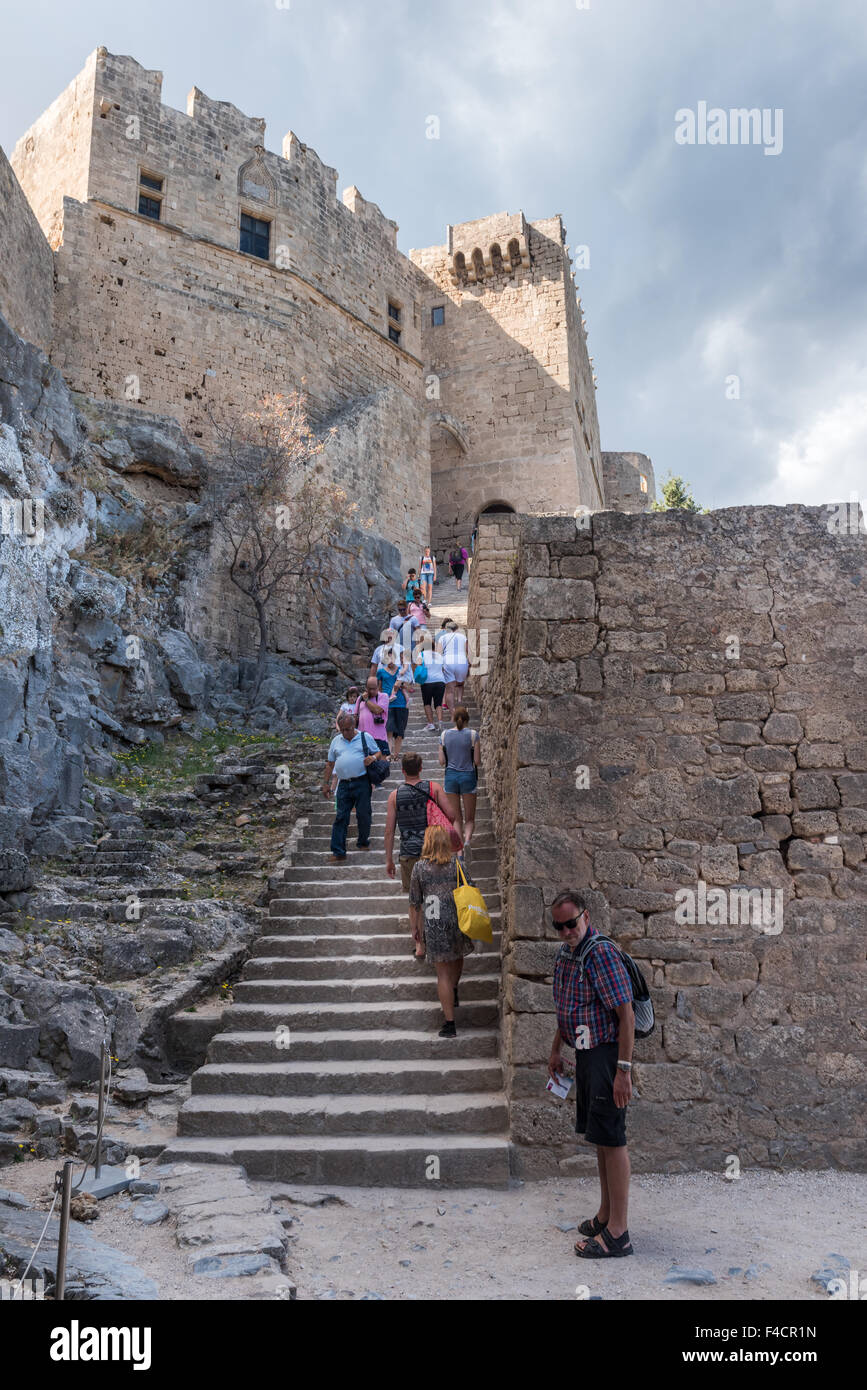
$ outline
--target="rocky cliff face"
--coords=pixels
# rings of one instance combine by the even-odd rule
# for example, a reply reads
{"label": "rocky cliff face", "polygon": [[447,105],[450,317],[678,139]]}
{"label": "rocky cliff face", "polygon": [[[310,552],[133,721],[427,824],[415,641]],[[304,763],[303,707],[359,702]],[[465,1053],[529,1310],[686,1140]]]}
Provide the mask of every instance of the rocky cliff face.
{"label": "rocky cliff face", "polygon": [[[0,319],[0,798],[0,849],[54,855],[91,838],[95,812],[83,793],[87,772],[110,777],[118,749],[162,739],[171,728],[194,733],[228,720],[277,732],[288,718],[321,709],[323,692],[363,664],[400,577],[398,550],[368,533],[347,537],[344,584],[298,614],[278,616],[278,628],[293,635],[293,645],[281,640],[253,709],[249,707],[253,664],[246,654],[197,639],[196,598],[214,591],[210,531],[197,499],[207,462],[172,420],[147,415],[134,407],[104,406],[73,396],[41,351],[24,342]],[[0,892],[17,893],[26,885],[26,863],[13,855],[0,870]]]}
{"label": "rocky cliff face", "polygon": [[[400,580],[398,550],[370,532],[347,534],[334,564],[342,577],[327,593],[275,615],[275,652],[253,703],[254,661],[232,634],[244,628],[225,621],[226,642],[207,641],[200,611],[220,602],[211,531],[198,495],[208,461],[172,420],[75,396],[41,351],[19,338],[0,318],[0,1165],[30,1151],[45,1156],[58,1152],[63,1115],[35,1116],[35,1106],[67,1103],[64,1086],[93,1084],[103,1038],[122,1068],[143,1063],[157,1080],[180,1073],[207,1043],[211,1005],[198,1024],[194,1006],[225,985],[243,958],[268,895],[264,886],[320,771],[337,688],[362,670]],[[82,1139],[73,1126],[61,1139],[70,1153]]]}

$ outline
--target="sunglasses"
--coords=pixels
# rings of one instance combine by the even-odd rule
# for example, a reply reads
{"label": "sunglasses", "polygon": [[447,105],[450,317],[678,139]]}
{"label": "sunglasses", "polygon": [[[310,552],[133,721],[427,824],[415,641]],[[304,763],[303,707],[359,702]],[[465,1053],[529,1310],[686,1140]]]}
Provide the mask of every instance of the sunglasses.
{"label": "sunglasses", "polygon": [[576,927],[581,921],[586,914],[586,909],[581,914],[565,921],[559,922],[552,920],[552,926],[557,932],[562,932],[568,929]]}

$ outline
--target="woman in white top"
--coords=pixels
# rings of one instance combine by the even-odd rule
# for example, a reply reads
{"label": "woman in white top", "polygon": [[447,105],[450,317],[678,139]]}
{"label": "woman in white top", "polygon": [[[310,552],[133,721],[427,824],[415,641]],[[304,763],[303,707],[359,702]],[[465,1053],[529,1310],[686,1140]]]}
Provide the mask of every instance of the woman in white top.
{"label": "woman in white top", "polygon": [[433,584],[436,580],[436,561],[431,552],[431,546],[426,546],[420,563],[419,572],[420,585],[422,592],[422,598],[428,602],[432,603],[432,594]]}
{"label": "woman in white top", "polygon": [[436,727],[442,728],[442,707],[444,698],[445,686],[443,659],[439,641],[441,634],[437,633],[435,637],[428,639],[416,649],[422,657],[427,673],[426,681],[420,686],[427,723],[426,731],[434,731]]}
{"label": "woman in white top", "polygon": [[453,719],[455,709],[464,702],[464,685],[469,672],[469,664],[467,654],[467,637],[465,631],[459,630],[452,619],[445,619],[441,642],[443,657],[443,666],[445,686],[444,704]]}

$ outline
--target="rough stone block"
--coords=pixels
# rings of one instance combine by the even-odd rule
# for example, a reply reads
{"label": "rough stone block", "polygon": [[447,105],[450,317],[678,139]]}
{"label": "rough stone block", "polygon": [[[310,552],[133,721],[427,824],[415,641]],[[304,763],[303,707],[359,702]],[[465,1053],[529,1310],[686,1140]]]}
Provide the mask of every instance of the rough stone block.
{"label": "rough stone block", "polygon": [[738,882],[739,866],[737,850],[734,845],[728,844],[702,845],[700,864],[700,875],[709,883],[718,885]]}
{"label": "rough stone block", "polygon": [[[801,811],[816,809],[834,808],[840,804],[840,794],[832,776],[822,773],[800,771],[793,774],[792,781],[793,791]],[[859,804],[856,802],[848,802],[845,804]]]}
{"label": "rough stone block", "polygon": [[528,578],[525,584],[522,603],[522,611],[527,618],[561,621],[567,613],[574,620],[592,620],[595,612],[595,587],[590,581],[564,578],[553,584],[548,580],[537,578]]}
{"label": "rough stone block", "polygon": [[762,731],[765,741],[770,744],[797,744],[803,736],[803,730],[800,720],[793,714],[775,713],[769,716],[764,725]]}
{"label": "rough stone block", "polygon": [[823,872],[843,866],[843,850],[839,845],[823,844],[814,844],[805,840],[793,839],[789,845],[787,859],[788,867],[792,870],[807,870]]}

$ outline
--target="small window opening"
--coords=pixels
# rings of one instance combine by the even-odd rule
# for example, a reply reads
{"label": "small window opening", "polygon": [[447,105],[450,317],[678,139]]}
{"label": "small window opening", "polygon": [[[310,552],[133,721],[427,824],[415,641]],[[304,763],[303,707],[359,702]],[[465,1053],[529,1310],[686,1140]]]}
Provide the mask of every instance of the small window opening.
{"label": "small window opening", "polygon": [[139,215],[155,220],[159,221],[161,217],[161,200],[140,194],[138,202],[138,211]]}
{"label": "small window opening", "polygon": [[243,212],[240,219],[240,252],[255,256],[261,259],[268,260],[270,255],[270,222],[256,218]]}

